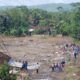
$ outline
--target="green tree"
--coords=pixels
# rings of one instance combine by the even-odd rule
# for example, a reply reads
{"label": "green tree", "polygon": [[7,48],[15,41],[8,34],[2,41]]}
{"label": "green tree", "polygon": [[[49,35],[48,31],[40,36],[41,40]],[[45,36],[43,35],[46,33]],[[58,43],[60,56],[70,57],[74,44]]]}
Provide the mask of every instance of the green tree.
{"label": "green tree", "polygon": [[74,26],[73,24],[73,37],[79,39],[80,39],[80,4],[79,6],[80,3],[74,3],[73,5],[75,8],[75,10],[73,18],[74,19],[73,22]]}

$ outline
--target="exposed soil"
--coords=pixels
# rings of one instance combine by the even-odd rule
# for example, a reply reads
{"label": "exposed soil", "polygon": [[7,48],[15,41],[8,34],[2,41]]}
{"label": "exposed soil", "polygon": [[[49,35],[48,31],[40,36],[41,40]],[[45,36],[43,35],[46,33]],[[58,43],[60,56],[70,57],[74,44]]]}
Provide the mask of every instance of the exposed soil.
{"label": "exposed soil", "polygon": [[[71,80],[66,78],[69,76],[69,71],[67,70],[66,69],[71,66],[76,67],[72,69],[78,69],[76,68],[80,66],[80,61],[79,63],[80,57],[79,55],[77,62],[76,60],[76,65],[74,65],[74,61],[72,57],[71,58],[71,62],[67,63],[65,69],[64,67],[64,71],[62,72],[51,72],[50,68],[50,64],[53,64],[55,61],[56,63],[61,61],[60,60],[64,58],[67,59],[66,55],[64,55],[64,53],[63,48],[64,44],[68,43],[69,44],[73,43],[72,38],[68,37],[60,37],[62,36],[53,37],[37,35],[36,36],[28,37],[18,37],[20,38],[12,37],[2,37],[0,40],[0,44],[3,48],[3,50],[0,46],[0,50],[4,52],[14,59],[18,61],[22,61],[26,60],[30,63],[31,62],[40,62],[41,64],[39,71],[39,72],[37,75],[35,71],[30,72],[30,78],[33,80],[38,80],[44,78],[44,80]],[[75,73],[77,77],[76,79],[74,78],[73,80],[78,80],[80,79],[79,75],[80,75],[79,71],[73,71],[74,72],[70,73],[71,77],[74,75],[71,75],[75,72]],[[2,40],[4,41],[4,45],[2,44]],[[45,79],[45,78],[49,78],[50,79]]]}

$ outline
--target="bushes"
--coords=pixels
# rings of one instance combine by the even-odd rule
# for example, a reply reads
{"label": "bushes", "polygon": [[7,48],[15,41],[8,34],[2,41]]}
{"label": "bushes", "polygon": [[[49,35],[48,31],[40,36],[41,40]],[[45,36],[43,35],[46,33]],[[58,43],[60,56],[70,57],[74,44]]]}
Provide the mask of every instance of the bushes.
{"label": "bushes", "polygon": [[63,37],[64,36],[68,36],[69,35],[68,32],[62,32]]}
{"label": "bushes", "polygon": [[36,29],[34,33],[38,34],[42,34],[46,33],[46,30],[40,29],[37,30]]}
{"label": "bushes", "polygon": [[20,27],[16,29],[15,28],[10,30],[10,35],[17,36],[17,37],[24,36],[28,34],[28,30]]}
{"label": "bushes", "polygon": [[3,64],[5,65],[0,66],[0,79],[3,80],[16,80],[16,75],[10,75],[9,72],[9,66],[7,64]]}

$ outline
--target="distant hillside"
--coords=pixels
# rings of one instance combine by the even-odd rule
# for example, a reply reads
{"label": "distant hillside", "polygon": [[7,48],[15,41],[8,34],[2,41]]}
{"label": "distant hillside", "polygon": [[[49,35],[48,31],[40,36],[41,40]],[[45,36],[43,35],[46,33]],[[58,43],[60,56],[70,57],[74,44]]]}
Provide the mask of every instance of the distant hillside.
{"label": "distant hillside", "polygon": [[11,9],[17,6],[0,6],[0,11],[4,11],[8,9]]}
{"label": "distant hillside", "polygon": [[46,10],[50,12],[57,12],[58,10],[57,9],[58,7],[62,7],[65,11],[70,11],[74,8],[69,4],[57,3],[59,4],[53,3],[55,4],[46,4],[34,6],[30,6],[29,8],[34,9],[38,8],[39,9]]}
{"label": "distant hillside", "polygon": [[[71,4],[58,3],[53,3],[51,4],[45,4],[33,6],[25,6],[28,7],[30,9],[40,9],[45,10],[51,12],[58,12],[58,9],[56,8],[61,7],[65,10],[63,11],[70,11],[74,8],[71,6]],[[11,9],[15,7],[19,7],[17,6],[0,6],[0,11],[3,10]]]}

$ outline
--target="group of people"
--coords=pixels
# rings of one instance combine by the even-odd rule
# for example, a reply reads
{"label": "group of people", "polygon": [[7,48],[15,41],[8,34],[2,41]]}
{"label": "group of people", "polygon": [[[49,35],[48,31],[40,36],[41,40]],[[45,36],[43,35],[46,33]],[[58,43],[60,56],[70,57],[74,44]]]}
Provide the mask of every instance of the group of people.
{"label": "group of people", "polygon": [[80,51],[80,47],[75,44],[65,44],[64,49],[65,54],[66,53],[68,48],[69,50],[71,47],[72,51],[71,53],[73,53],[74,58],[77,59],[77,57]]}
{"label": "group of people", "polygon": [[[23,61],[22,68],[20,69],[25,70],[29,71],[28,70],[28,67],[27,69],[28,65],[28,62],[27,61]],[[36,72],[38,75],[39,70],[40,69],[36,68]],[[39,64],[38,62],[37,65]]]}
{"label": "group of people", "polygon": [[64,60],[59,63],[55,63],[50,66],[50,67],[53,73],[54,72],[62,72],[64,67],[65,67],[65,60]]}
{"label": "group of people", "polygon": [[20,69],[24,69],[27,70],[28,62],[27,61],[23,61],[22,68]]}
{"label": "group of people", "polygon": [[[67,59],[63,60],[59,62],[55,63],[51,65],[50,66],[50,67],[53,73],[54,72],[62,72],[65,66],[66,60]],[[73,44],[69,45],[67,43],[64,47],[64,51],[67,52],[68,48],[71,48],[72,47],[73,54],[75,59],[77,59],[77,55],[78,55],[80,51],[80,47],[77,46]],[[24,63],[23,61],[22,69],[26,69],[27,71],[28,62],[26,60]],[[40,72],[38,71],[40,70],[36,69],[36,73]],[[71,54],[69,52],[68,54],[70,54],[69,57],[69,62],[70,60],[70,56]],[[37,62],[37,64],[38,64],[38,63]],[[67,55],[67,54],[66,54],[66,55]]]}
{"label": "group of people", "polygon": [[74,52],[74,57],[76,60],[79,53],[79,47],[78,46],[74,46],[73,50]]}
{"label": "group of people", "polygon": [[[64,53],[67,53],[66,55],[67,57],[65,58],[66,59],[61,61],[61,62],[58,62],[51,65],[50,67],[51,67],[52,72],[57,72],[58,71],[58,72],[62,72],[65,66],[65,64],[67,61],[66,60],[68,58],[69,58],[68,61],[70,61],[71,57],[70,57],[72,55],[72,52],[73,52],[73,57],[74,57],[74,59],[77,59],[78,55],[80,53],[80,47],[74,44],[72,44],[70,45],[70,44],[65,44],[64,49],[63,49]],[[72,48],[72,52],[68,53],[68,48],[70,50],[70,48]],[[68,54],[69,54],[69,55]],[[67,55],[68,55],[68,56]]]}

